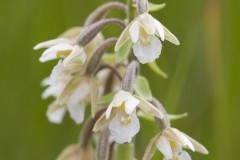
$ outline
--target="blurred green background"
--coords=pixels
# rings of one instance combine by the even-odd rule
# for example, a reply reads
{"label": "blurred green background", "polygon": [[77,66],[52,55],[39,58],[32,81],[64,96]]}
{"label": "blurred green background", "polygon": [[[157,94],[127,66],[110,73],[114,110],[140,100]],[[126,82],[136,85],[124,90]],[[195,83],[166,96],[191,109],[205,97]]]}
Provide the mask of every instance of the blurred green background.
{"label": "blurred green background", "polygon": [[[240,1],[232,0],[198,0],[192,1],[184,0],[172,1],[168,0],[166,9],[153,14],[179,38],[182,46],[175,46],[165,41],[163,51],[158,63],[169,75],[169,79],[163,79],[156,76],[145,66],[141,72],[149,78],[154,95],[162,102],[170,113],[179,113],[188,112],[190,116],[171,124],[203,143],[210,151],[210,156],[204,156],[197,153],[191,153],[192,158],[196,160],[235,160],[240,159],[239,148],[240,124],[240,82],[240,40]],[[51,100],[43,101],[40,96],[43,90],[40,84],[41,80],[49,74],[55,62],[40,64],[38,59],[42,51],[33,51],[33,46],[39,42],[54,38],[68,28],[83,24],[85,17],[97,6],[107,1],[105,0],[1,0],[0,5],[0,77],[0,160],[53,160],[65,146],[77,142],[80,126],[75,125],[67,116],[62,125],[55,125],[48,122],[45,115],[46,109]],[[140,158],[151,137],[157,133],[157,126],[142,120],[142,133],[137,136],[138,159]],[[106,35],[114,35],[113,28],[106,31]],[[114,11],[114,15],[121,14]],[[159,153],[155,156],[158,160]],[[164,2],[155,0],[154,2]]]}

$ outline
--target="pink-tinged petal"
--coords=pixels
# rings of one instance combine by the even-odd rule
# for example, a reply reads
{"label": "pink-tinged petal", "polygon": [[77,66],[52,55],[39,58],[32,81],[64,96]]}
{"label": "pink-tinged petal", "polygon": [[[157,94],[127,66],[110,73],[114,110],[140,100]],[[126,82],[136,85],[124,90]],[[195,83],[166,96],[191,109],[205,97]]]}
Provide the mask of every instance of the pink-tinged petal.
{"label": "pink-tinged petal", "polygon": [[133,50],[134,54],[140,62],[140,63],[144,64],[155,61],[160,56],[162,48],[162,45],[160,41],[157,37],[153,36],[151,36],[151,40],[149,45],[146,45],[139,41],[133,44]]}
{"label": "pink-tinged petal", "polygon": [[158,140],[156,144],[158,149],[159,149],[159,150],[164,156],[167,160],[172,159],[173,157],[172,149],[169,141],[165,136],[160,136],[160,138]]}

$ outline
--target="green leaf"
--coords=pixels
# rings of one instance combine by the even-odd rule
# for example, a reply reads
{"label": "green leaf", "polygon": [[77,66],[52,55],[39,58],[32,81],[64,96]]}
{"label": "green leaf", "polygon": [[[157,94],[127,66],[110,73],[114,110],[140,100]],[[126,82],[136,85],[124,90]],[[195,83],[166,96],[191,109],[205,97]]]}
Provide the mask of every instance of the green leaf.
{"label": "green leaf", "polygon": [[168,79],[168,76],[165,72],[160,69],[156,62],[150,62],[152,63],[148,63],[148,65],[150,68],[150,70],[151,68],[153,72],[154,71],[157,75],[161,76],[166,79],[167,77]]}
{"label": "green leaf", "polygon": [[108,104],[112,101],[115,94],[115,92],[111,92],[103,96],[98,100],[97,104],[100,105],[104,105]]}
{"label": "green leaf", "polygon": [[134,146],[131,142],[131,144],[118,144],[115,157],[116,160],[132,160],[133,158]]}
{"label": "green leaf", "polygon": [[182,114],[177,115],[169,114],[168,113],[168,118],[172,121],[184,118],[188,116],[188,113],[184,113]]}
{"label": "green leaf", "polygon": [[166,4],[165,3],[161,4],[159,4],[149,3],[149,11],[152,12],[158,11],[164,8],[165,8]]}
{"label": "green leaf", "polygon": [[140,97],[141,97],[147,101],[151,101],[152,99],[152,95],[150,87],[148,80],[144,77],[140,75],[138,75],[135,81],[135,87],[134,85],[135,91]]}
{"label": "green leaf", "polygon": [[116,55],[116,57],[115,62],[118,63],[123,61],[128,58],[128,56],[132,47],[132,42],[133,41],[129,40],[124,43],[124,44],[119,50]]}

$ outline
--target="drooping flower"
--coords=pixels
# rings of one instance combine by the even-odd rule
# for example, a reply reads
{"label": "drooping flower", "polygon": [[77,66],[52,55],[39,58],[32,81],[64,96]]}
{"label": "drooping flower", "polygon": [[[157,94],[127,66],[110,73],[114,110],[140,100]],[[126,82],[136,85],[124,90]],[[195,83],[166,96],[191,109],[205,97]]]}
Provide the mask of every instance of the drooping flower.
{"label": "drooping flower", "polygon": [[180,44],[177,38],[165,27],[157,20],[147,13],[143,13],[130,23],[122,33],[116,44],[115,49],[115,51],[118,51],[124,43],[126,43],[130,38],[133,43],[132,47],[135,55],[141,63],[145,64],[146,63],[155,61],[160,55],[161,54],[162,46],[161,42],[159,38],[163,41],[166,39],[176,45]]}
{"label": "drooping flower", "polygon": [[96,123],[94,127],[94,131],[95,131],[99,130],[102,126],[108,123],[109,123],[109,128],[111,135],[116,142],[121,144],[126,142],[129,143],[131,142],[133,137],[139,132],[140,128],[140,124],[136,114],[136,108],[138,107],[148,114],[161,118],[163,117],[162,113],[149,103],[136,96],[132,95],[132,94],[122,90],[118,91],[120,92],[117,92],[109,106],[106,112]]}
{"label": "drooping flower", "polygon": [[96,106],[96,102],[99,95],[98,82],[93,78],[88,76],[76,75],[72,75],[70,70],[64,67],[61,60],[54,68],[49,78],[44,81],[44,85],[49,87],[43,92],[43,98],[45,99],[51,96],[57,99],[53,103],[49,105],[47,112],[47,116],[49,120],[54,123],[61,123],[66,111],[70,112],[70,116],[78,125],[84,120],[84,116],[85,108],[90,100],[91,102],[92,110],[92,114],[95,115]]}
{"label": "drooping flower", "polygon": [[77,44],[77,39],[83,28],[79,27],[75,27],[68,30],[61,35],[56,39],[51,40],[37,44],[34,48],[35,49],[47,48],[43,53],[39,60],[41,61],[39,62],[45,62],[56,59],[63,58],[63,62],[64,66],[79,65],[83,65],[84,63],[91,54],[93,50],[97,48],[99,44],[103,39],[101,34],[99,34],[87,45],[83,47],[82,47]]}
{"label": "drooping flower", "polygon": [[177,129],[169,127],[165,129],[159,134],[152,139],[144,155],[144,156],[143,160],[149,160],[153,154],[154,151],[156,147],[163,154],[164,158],[164,160],[191,160],[191,158],[189,154],[185,151],[182,149],[189,149],[195,152],[196,151],[203,154],[208,154],[208,152],[206,148],[202,145],[184,133],[180,131]]}

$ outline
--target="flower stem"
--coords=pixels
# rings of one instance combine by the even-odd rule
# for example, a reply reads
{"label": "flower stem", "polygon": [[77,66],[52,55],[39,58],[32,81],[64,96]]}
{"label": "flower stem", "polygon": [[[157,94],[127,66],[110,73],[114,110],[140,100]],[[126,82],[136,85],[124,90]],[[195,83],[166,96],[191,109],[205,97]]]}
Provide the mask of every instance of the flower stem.
{"label": "flower stem", "polygon": [[128,22],[129,25],[135,18],[136,12],[136,10],[133,6],[134,2],[136,5],[136,0],[127,0],[128,10],[127,16]]}
{"label": "flower stem", "polygon": [[95,124],[95,123],[105,110],[106,109],[103,109],[99,110],[96,114],[94,118],[89,118],[85,124],[80,135],[79,142],[80,140],[80,145],[83,147],[87,147],[91,139],[93,131],[92,133],[92,131]]}

